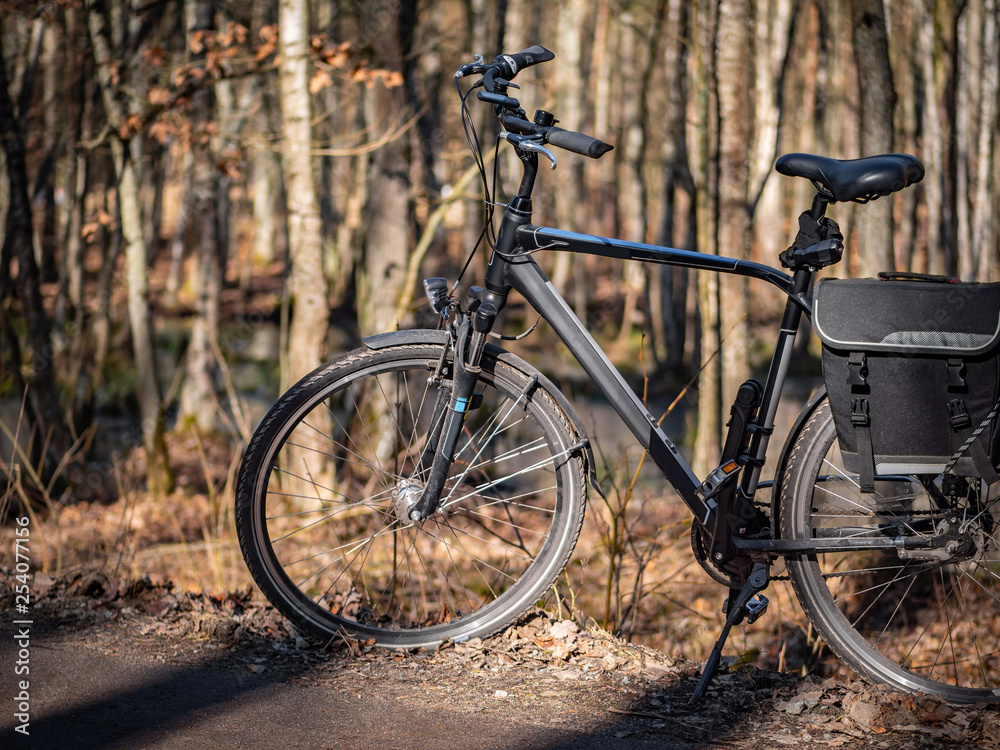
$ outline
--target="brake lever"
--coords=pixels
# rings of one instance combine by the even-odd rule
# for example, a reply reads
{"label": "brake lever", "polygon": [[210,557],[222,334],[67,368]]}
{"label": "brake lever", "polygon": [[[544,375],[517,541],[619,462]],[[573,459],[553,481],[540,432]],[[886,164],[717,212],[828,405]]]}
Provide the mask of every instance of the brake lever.
{"label": "brake lever", "polygon": [[556,169],[557,163],[557,159],[556,155],[536,140],[533,140],[539,136],[525,136],[505,131],[500,133],[499,137],[508,141],[518,149],[528,152],[544,155],[550,162],[550,170]]}
{"label": "brake lever", "polygon": [[485,67],[481,68],[484,62],[484,57],[480,54],[474,54],[474,62],[463,65],[455,72],[454,77],[456,79],[461,79],[467,75],[482,72]]}

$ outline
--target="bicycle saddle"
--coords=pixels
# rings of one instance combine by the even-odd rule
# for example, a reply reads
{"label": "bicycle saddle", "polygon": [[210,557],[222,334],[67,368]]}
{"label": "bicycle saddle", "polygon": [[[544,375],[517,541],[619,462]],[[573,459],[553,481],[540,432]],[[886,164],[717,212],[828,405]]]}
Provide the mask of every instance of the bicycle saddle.
{"label": "bicycle saddle", "polygon": [[886,154],[850,160],[842,160],[802,153],[793,153],[779,157],[774,168],[783,175],[809,178],[821,193],[835,202],[855,201],[863,203],[902,189],[920,181],[924,175],[924,166],[920,160],[908,154]]}

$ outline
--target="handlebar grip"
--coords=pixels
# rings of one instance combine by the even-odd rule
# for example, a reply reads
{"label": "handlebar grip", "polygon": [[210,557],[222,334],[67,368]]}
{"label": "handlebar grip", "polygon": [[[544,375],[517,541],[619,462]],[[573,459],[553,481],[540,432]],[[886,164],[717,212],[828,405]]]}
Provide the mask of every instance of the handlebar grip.
{"label": "handlebar grip", "polygon": [[557,127],[551,127],[546,134],[546,139],[548,143],[572,152],[596,159],[613,150],[613,146],[598,139],[582,133],[564,130]]}
{"label": "handlebar grip", "polygon": [[539,45],[534,45],[518,53],[500,55],[493,60],[492,64],[500,68],[504,79],[511,80],[521,70],[527,67],[552,60],[555,56],[553,52]]}

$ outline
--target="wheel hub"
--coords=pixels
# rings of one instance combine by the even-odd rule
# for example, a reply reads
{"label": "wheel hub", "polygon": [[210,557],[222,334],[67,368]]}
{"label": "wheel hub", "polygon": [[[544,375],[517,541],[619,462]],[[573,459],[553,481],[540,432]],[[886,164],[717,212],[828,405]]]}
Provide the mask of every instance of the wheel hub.
{"label": "wheel hub", "polygon": [[422,495],[424,488],[424,483],[414,479],[404,479],[397,483],[394,494],[393,510],[398,521],[404,524],[412,523],[411,513]]}

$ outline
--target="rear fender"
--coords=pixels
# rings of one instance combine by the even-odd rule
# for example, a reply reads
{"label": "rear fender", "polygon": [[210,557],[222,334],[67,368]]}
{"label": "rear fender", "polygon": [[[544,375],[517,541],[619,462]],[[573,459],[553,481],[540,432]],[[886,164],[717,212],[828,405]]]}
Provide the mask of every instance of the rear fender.
{"label": "rear fender", "polygon": [[779,517],[783,488],[784,477],[791,452],[803,429],[808,421],[827,397],[826,388],[824,384],[812,396],[800,412],[795,422],[787,435],[776,465],[771,495],[771,516],[772,538],[779,539]]}

